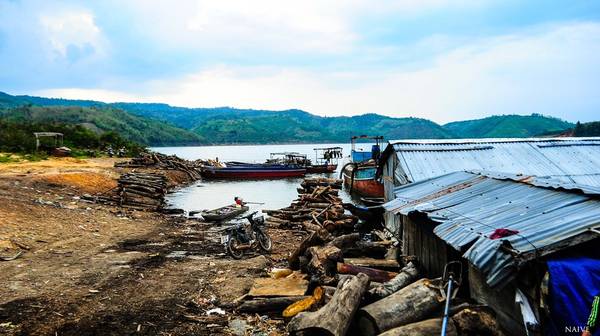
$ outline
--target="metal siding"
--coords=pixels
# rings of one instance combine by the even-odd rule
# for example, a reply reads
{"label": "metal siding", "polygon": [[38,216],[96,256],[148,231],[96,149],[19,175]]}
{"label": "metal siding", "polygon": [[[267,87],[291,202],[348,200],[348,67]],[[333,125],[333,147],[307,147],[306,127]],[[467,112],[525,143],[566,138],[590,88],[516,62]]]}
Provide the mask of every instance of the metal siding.
{"label": "metal siding", "polygon": [[[435,234],[459,251],[473,243],[463,255],[485,274],[488,284],[494,286],[506,283],[514,276],[518,261],[500,248],[501,242],[509,243],[512,248],[521,255],[563,241],[567,241],[596,227],[600,227],[600,189],[553,181],[517,176],[491,174],[456,172],[436,178],[401,187],[396,189],[396,199],[383,205],[390,213],[407,215],[413,211],[426,213],[430,219],[441,223],[433,230]],[[519,231],[519,234],[496,240],[489,240],[489,235],[499,228],[506,228]]]}
{"label": "metal siding", "polygon": [[457,171],[474,170],[495,171],[516,174],[559,177],[562,181],[596,186],[600,186],[600,138],[591,138],[579,139],[569,138],[559,139],[500,139],[452,140],[390,141],[390,145],[395,150],[401,170],[407,172],[411,182],[415,182]]}

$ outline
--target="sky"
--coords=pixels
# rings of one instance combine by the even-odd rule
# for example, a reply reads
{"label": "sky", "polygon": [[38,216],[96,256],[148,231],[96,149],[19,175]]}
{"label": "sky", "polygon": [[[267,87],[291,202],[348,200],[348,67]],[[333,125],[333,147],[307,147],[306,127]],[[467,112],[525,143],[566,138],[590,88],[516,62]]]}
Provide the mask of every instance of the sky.
{"label": "sky", "polygon": [[375,113],[396,117],[421,117],[441,123],[500,114],[545,114],[572,121],[600,120],[600,1],[566,0],[350,0],[340,1],[318,0],[289,1],[281,0],[194,0],[160,1],[156,0],[50,1],[0,0],[0,90],[8,93],[106,101],[159,102],[188,107],[231,107],[279,110],[297,108],[322,116],[353,115]]}

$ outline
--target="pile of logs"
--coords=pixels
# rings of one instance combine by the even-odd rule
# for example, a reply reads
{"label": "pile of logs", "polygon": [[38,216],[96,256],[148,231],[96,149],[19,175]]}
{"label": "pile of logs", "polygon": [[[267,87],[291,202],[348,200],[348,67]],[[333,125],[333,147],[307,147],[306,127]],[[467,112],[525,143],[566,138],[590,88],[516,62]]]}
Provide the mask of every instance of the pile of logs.
{"label": "pile of logs", "polygon": [[190,161],[182,159],[174,155],[169,156],[164,154],[153,152],[145,152],[128,161],[115,163],[115,167],[136,168],[144,167],[149,168],[179,170],[187,173],[192,180],[196,180],[200,179],[200,171],[204,161],[199,160],[195,161]]}
{"label": "pile of logs", "polygon": [[358,221],[358,217],[351,215],[345,214],[341,199],[338,194],[342,186],[342,181],[337,179],[319,178],[307,178],[301,183],[302,188],[298,188],[299,197],[288,207],[277,210],[262,210],[270,216],[267,220],[270,224],[275,224],[282,228],[302,228],[307,231],[318,231],[324,229],[329,232],[334,233],[340,233],[352,231],[355,225]]}
{"label": "pile of logs", "polygon": [[118,189],[119,205],[138,209],[159,210],[165,203],[165,196],[167,192],[167,180],[164,175],[155,173],[129,173],[121,175],[118,181]]}
{"label": "pile of logs", "polygon": [[[271,216],[266,222],[285,228],[300,228],[308,233],[288,258],[288,267],[305,274],[310,283],[303,297],[269,298],[247,302],[241,305],[240,310],[248,313],[276,311],[281,314],[284,302],[294,302],[283,311],[284,317],[290,318],[287,329],[291,335],[317,334],[322,335],[439,335],[441,330],[444,301],[444,288],[441,279],[421,279],[417,260],[407,258],[399,261],[396,246],[381,232],[374,231],[366,237],[357,232],[349,233],[358,219],[344,214],[338,192],[342,181],[329,179],[306,179],[299,190],[299,198],[290,206],[284,209],[264,211]],[[463,303],[452,307],[447,326],[447,335],[500,335],[493,316],[489,310]],[[313,290],[325,295],[307,296]],[[260,302],[260,312],[255,306]]]}

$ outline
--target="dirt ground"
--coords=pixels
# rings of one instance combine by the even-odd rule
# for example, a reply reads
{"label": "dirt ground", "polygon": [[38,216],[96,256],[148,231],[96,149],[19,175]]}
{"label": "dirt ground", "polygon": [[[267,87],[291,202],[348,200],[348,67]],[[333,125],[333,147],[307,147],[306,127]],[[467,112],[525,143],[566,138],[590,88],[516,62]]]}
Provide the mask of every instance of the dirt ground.
{"label": "dirt ground", "polygon": [[[198,335],[232,334],[232,321],[247,325],[247,335],[285,335],[285,322],[276,316],[238,315],[227,309],[225,315],[215,314],[207,315],[207,311],[227,303],[247,293],[256,277],[265,276],[269,266],[283,266],[287,255],[302,238],[302,234],[268,228],[275,244],[272,253],[264,256],[250,253],[241,261],[234,260],[225,254],[219,241],[221,227],[184,218],[124,209],[114,206],[88,203],[79,198],[81,194],[110,192],[116,185],[115,180],[122,171],[113,167],[114,159],[54,159],[46,161],[14,164],[0,164],[0,257],[13,257],[21,253],[15,260],[0,261],[0,329],[0,335]],[[172,186],[186,181],[185,174],[168,171]]]}

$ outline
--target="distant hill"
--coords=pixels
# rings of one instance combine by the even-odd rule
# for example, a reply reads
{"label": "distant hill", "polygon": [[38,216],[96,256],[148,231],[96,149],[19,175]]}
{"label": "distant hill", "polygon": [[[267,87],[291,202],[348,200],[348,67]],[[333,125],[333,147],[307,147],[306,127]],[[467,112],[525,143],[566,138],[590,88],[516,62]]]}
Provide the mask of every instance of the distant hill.
{"label": "distant hill", "polygon": [[480,119],[454,122],[443,125],[444,129],[460,138],[485,138],[506,137],[513,138],[538,136],[546,134],[559,133],[573,127],[572,123],[556,118],[545,116],[538,114],[527,115],[529,116],[515,115],[507,115],[493,116]]}
{"label": "distant hill", "polygon": [[203,139],[198,135],[186,130],[169,125],[163,122],[140,117],[109,106],[95,107],[63,106],[40,106],[26,105],[21,107],[11,108],[0,108],[0,118],[5,121],[18,122],[51,123],[62,123],[80,125],[95,132],[115,131],[128,140],[147,145],[186,145],[204,143]]}
{"label": "distant hill", "polygon": [[[240,109],[228,107],[206,108],[196,108],[174,107],[166,104],[154,103],[108,103],[86,100],[72,100],[25,96],[13,96],[0,92],[0,108],[13,108],[26,105],[52,106],[49,111],[53,118],[61,118],[105,130],[113,128],[129,139],[152,145],[252,143],[298,143],[321,142],[347,142],[351,136],[360,134],[381,135],[388,139],[511,137],[526,137],[552,133],[559,133],[573,127],[571,123],[554,118],[535,114],[528,116],[511,115],[490,117],[476,120],[454,122],[441,126],[429,120],[417,118],[395,118],[374,114],[346,117],[320,117],[298,109],[279,111]],[[38,114],[36,118],[43,118],[42,114]]]}

